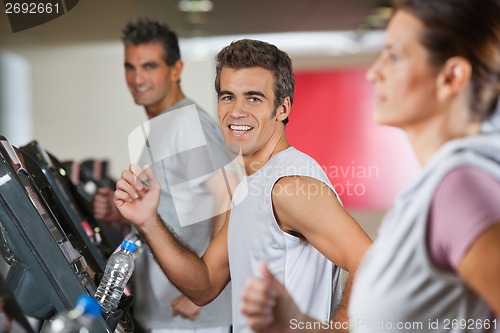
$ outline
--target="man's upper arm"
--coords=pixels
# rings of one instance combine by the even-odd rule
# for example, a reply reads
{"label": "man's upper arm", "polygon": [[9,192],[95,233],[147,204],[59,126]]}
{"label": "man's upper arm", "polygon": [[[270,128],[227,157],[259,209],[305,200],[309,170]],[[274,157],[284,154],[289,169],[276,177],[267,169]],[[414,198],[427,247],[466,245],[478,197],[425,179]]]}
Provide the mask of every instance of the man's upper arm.
{"label": "man's upper arm", "polygon": [[283,231],[298,233],[307,239],[311,244],[336,265],[348,271],[356,269],[371,241],[365,232],[340,204],[332,190],[324,183],[316,179],[308,177],[291,176],[282,178],[276,182],[272,194],[273,206],[278,223]]}

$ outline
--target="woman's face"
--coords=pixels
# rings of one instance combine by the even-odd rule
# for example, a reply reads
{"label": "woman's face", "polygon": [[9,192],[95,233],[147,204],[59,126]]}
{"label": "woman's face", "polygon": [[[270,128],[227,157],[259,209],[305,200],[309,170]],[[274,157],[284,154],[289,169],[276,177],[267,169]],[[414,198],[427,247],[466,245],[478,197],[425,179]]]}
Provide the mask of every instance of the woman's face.
{"label": "woman's face", "polygon": [[424,124],[435,115],[437,106],[436,95],[436,78],[437,72],[428,65],[428,51],[420,44],[419,37],[423,29],[423,23],[412,15],[404,11],[398,11],[389,23],[382,52],[367,73],[367,79],[374,84],[375,102],[375,121],[380,124],[398,127],[405,129],[409,126],[418,126]]}

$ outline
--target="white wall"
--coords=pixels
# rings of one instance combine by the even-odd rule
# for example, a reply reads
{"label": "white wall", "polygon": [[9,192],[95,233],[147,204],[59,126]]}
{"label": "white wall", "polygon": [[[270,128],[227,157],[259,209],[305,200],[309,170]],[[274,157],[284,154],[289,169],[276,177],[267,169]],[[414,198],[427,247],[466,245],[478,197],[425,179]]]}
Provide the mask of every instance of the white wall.
{"label": "white wall", "polygon": [[0,134],[7,138],[11,144],[17,145],[25,142],[30,139],[33,135],[32,104],[30,64],[25,58],[10,52],[0,52]]}
{"label": "white wall", "polygon": [[[89,158],[108,159],[111,163],[111,174],[116,178],[129,164],[127,142],[128,135],[134,128],[146,120],[143,109],[135,104],[125,84],[123,65],[123,46],[119,43],[107,44],[77,45],[20,52],[31,63],[31,85],[33,100],[33,136],[42,146],[61,160],[81,160]],[[185,67],[181,81],[185,93],[196,101],[210,113],[215,116],[216,98],[213,86],[214,69],[213,56],[206,60],[197,59],[192,61],[186,56]]]}

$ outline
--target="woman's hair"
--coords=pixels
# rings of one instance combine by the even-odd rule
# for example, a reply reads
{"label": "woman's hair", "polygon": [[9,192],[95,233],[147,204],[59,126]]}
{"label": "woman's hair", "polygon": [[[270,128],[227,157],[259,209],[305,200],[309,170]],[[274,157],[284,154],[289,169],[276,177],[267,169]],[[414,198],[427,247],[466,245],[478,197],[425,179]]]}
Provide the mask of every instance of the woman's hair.
{"label": "woman's hair", "polygon": [[[215,88],[217,93],[220,93],[220,76],[222,68],[226,67],[234,69],[239,69],[255,67],[260,67],[272,72],[274,77],[275,109],[281,104],[284,98],[289,96],[291,105],[293,102],[295,81],[292,66],[292,62],[288,55],[273,45],[262,41],[246,39],[242,39],[234,42],[224,48],[218,53],[217,58]],[[285,125],[288,121],[287,117],[283,122]]]}
{"label": "woman's hair", "polygon": [[429,63],[437,69],[450,58],[458,55],[468,60],[472,67],[471,83],[472,87],[472,95],[470,107],[473,114],[478,116],[483,120],[494,113],[500,94],[500,2],[496,0],[403,0],[397,4],[397,10],[402,10],[415,16],[423,23],[424,29],[419,40],[429,53]]}

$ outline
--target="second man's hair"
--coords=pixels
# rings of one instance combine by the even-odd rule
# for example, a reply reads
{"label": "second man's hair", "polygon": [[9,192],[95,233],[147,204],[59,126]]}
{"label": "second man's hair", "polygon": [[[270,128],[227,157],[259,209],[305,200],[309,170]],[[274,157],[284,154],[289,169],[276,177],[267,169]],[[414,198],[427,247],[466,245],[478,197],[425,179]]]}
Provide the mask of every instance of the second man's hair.
{"label": "second man's hair", "polygon": [[148,43],[158,43],[162,44],[164,51],[164,59],[167,65],[170,66],[174,65],[176,61],[180,60],[180,51],[178,43],[178,38],[175,32],[170,29],[168,25],[147,19],[140,19],[136,22],[129,22],[122,31],[122,40],[125,45],[138,45]]}

